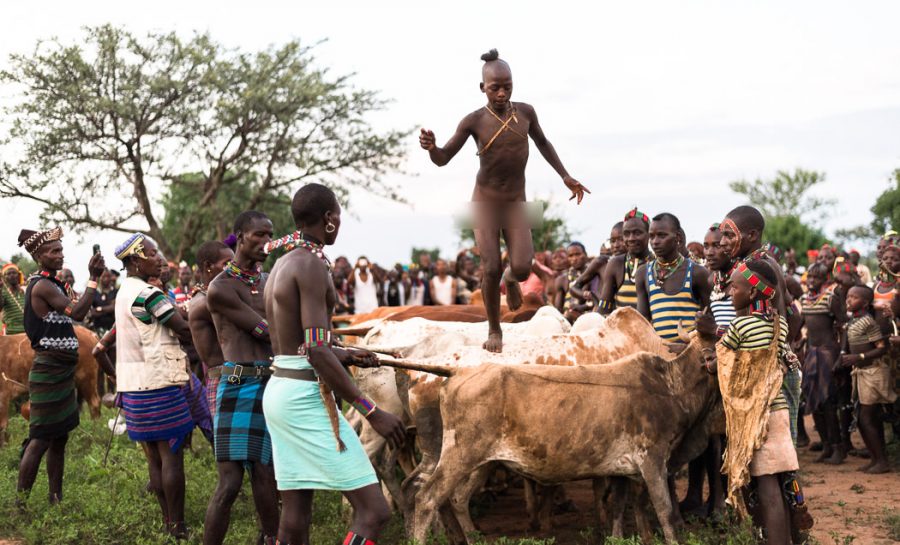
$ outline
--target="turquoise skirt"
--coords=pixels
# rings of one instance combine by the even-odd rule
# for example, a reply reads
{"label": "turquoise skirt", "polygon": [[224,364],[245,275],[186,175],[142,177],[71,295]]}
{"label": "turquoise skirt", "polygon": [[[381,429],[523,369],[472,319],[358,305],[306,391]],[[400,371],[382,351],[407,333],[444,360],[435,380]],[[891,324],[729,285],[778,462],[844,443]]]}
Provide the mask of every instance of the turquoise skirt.
{"label": "turquoise skirt", "polygon": [[[346,491],[355,490],[378,482],[375,472],[356,434],[343,416],[339,413],[339,433],[346,447],[345,451],[339,453],[326,409],[319,391],[319,384],[315,382],[273,376],[267,384],[263,397],[263,409],[272,444],[272,453],[278,490],[294,490],[317,489]],[[308,369],[312,367],[305,356],[275,356],[273,366],[288,369]]]}

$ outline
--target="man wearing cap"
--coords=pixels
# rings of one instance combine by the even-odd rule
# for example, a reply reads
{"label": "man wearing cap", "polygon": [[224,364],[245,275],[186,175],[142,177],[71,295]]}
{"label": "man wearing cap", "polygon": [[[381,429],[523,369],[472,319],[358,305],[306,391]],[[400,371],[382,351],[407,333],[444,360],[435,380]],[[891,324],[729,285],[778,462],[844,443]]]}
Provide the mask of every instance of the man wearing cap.
{"label": "man wearing cap", "polygon": [[169,534],[181,540],[189,535],[184,520],[185,480],[183,462],[183,444],[195,425],[184,387],[190,379],[187,357],[178,342],[191,342],[191,335],[187,322],[160,289],[148,283],[149,278],[159,276],[161,265],[156,244],[143,234],[133,234],[116,249],[116,256],[125,266],[127,274],[116,297],[115,323],[117,350],[116,355],[118,374],[117,387],[129,437],[142,445],[149,466],[150,488],[157,497]]}
{"label": "man wearing cap", "polygon": [[90,309],[98,278],[105,268],[104,260],[100,254],[93,255],[88,266],[90,278],[85,292],[90,295],[73,304],[70,287],[59,280],[56,275],[63,267],[62,229],[58,227],[45,231],[21,230],[17,241],[39,265],[39,271],[29,278],[24,300],[23,318],[24,328],[35,354],[29,377],[29,391],[31,402],[31,413],[28,438],[25,443],[19,469],[17,502],[22,506],[34,483],[43,457],[46,452],[50,503],[59,503],[62,499],[65,448],[69,433],[79,425],[79,418],[74,379],[79,343],[74,330],[73,321],[82,321]]}

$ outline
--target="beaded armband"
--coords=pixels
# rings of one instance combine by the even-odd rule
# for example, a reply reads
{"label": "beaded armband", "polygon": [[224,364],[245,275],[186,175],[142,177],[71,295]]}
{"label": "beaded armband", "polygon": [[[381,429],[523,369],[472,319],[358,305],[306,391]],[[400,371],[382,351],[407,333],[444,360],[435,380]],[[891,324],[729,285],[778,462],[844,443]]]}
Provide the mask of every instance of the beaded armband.
{"label": "beaded armband", "polygon": [[251,333],[254,337],[262,339],[268,334],[269,325],[266,319],[263,319],[256,325]]}
{"label": "beaded armband", "polygon": [[720,325],[716,327],[716,336],[720,338],[725,336],[730,326]]}
{"label": "beaded armband", "polygon": [[304,330],[304,343],[300,346],[299,353],[301,355],[306,355],[310,347],[325,346],[331,346],[332,342],[332,336],[331,331],[324,328],[308,328]]}
{"label": "beaded armband", "polygon": [[608,313],[612,311],[614,306],[612,301],[602,300],[598,300],[598,311],[602,313]]}
{"label": "beaded armband", "polygon": [[372,400],[363,395],[355,399],[351,404],[354,409],[362,416],[367,417],[371,415],[375,410],[377,406]]}
{"label": "beaded armband", "polygon": [[74,309],[74,303],[70,302],[65,308],[63,312],[66,316],[71,316]]}

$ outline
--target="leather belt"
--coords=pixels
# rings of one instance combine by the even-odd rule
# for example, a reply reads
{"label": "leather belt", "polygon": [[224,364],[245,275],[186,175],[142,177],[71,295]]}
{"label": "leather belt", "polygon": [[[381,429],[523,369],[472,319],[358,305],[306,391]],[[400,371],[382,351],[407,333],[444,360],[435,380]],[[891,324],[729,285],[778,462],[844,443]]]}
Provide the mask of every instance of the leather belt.
{"label": "leather belt", "polygon": [[273,377],[285,378],[315,382],[318,381],[318,377],[313,369],[285,369],[287,368],[273,367]]}
{"label": "leather belt", "polygon": [[207,370],[207,377],[211,378],[224,377],[231,383],[239,383],[242,378],[260,378],[272,376],[273,372],[270,366],[245,365],[237,364],[233,366],[220,365]]}

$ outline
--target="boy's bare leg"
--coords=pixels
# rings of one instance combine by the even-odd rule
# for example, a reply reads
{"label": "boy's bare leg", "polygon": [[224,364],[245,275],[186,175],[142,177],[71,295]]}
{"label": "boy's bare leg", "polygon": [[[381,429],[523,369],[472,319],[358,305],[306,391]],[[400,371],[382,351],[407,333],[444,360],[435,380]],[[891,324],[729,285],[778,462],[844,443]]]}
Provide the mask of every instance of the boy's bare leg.
{"label": "boy's bare leg", "polygon": [[483,348],[489,351],[498,353],[502,351],[502,331],[500,327],[500,296],[501,264],[499,231],[492,229],[478,229],[474,230],[477,246],[481,255],[483,271],[482,282],[482,293],[488,320],[489,328],[488,340],[483,344]]}
{"label": "boy's bare leg", "polygon": [[522,295],[519,283],[528,279],[531,271],[534,254],[531,230],[526,228],[509,228],[504,230],[504,235],[509,252],[509,266],[504,273],[503,279],[507,288],[507,304],[511,311],[517,310],[522,304]]}

